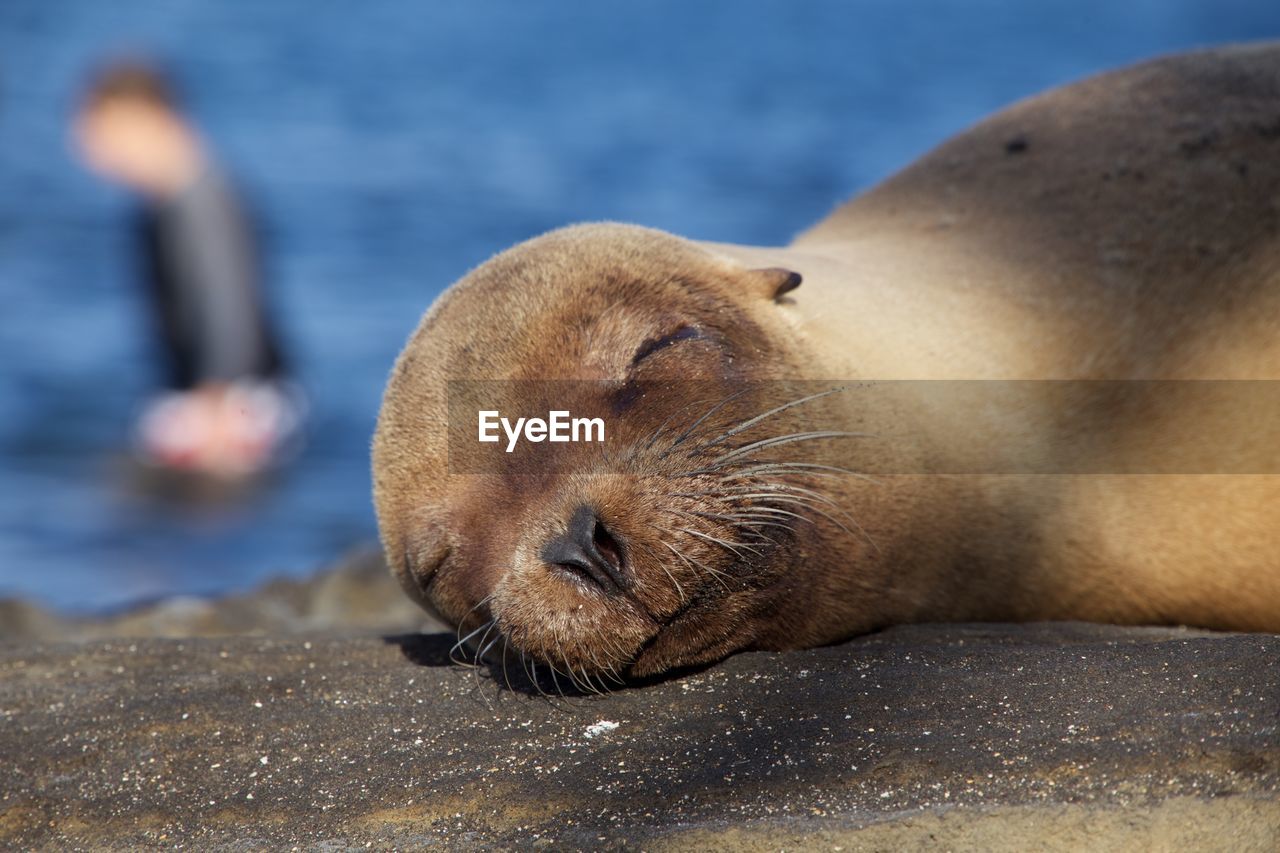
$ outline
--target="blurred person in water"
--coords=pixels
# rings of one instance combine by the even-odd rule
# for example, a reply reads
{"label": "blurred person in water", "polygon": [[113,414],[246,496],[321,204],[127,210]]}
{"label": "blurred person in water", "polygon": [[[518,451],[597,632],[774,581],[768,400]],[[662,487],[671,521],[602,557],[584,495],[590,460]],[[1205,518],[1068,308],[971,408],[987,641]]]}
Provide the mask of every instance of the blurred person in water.
{"label": "blurred person in water", "polygon": [[252,223],[242,199],[212,159],[207,146],[185,114],[169,80],[155,68],[135,61],[106,66],[90,81],[74,120],[74,141],[85,164],[98,175],[135,193],[141,203],[138,229],[142,245],[147,298],[153,307],[168,388],[147,404],[138,420],[135,437],[144,461],[170,468],[223,477],[244,477],[267,468],[296,434],[302,411],[301,396],[287,380],[284,359],[262,295],[262,265]]}

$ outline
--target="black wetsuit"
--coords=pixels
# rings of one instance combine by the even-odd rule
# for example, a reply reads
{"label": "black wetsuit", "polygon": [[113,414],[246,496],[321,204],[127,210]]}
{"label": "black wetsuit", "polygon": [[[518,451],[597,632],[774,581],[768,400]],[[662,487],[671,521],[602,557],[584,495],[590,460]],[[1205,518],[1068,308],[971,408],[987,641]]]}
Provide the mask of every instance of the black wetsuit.
{"label": "black wetsuit", "polygon": [[214,170],[208,170],[195,182],[173,198],[145,205],[140,218],[148,283],[167,363],[165,382],[172,390],[187,390],[208,382],[282,379],[286,367],[266,309],[261,288],[262,275],[260,253],[245,208],[227,181]]}

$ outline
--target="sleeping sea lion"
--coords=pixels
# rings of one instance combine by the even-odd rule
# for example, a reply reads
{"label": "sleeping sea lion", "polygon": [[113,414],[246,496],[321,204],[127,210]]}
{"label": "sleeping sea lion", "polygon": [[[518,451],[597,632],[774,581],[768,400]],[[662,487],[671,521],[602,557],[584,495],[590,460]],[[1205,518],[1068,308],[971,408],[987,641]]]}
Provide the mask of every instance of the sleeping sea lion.
{"label": "sleeping sea lion", "polygon": [[[449,288],[428,311],[393,368],[372,446],[375,502],[387,558],[409,595],[460,627],[481,652],[500,650],[592,686],[604,677],[648,676],[748,649],[785,649],[829,643],[899,622],[1072,619],[1127,623],[1180,623],[1231,630],[1280,631],[1280,418],[1269,381],[1280,378],[1280,43],[1176,55],[1067,86],[1017,104],[961,134],[778,249],[703,243],[640,227],[603,223],[559,229],[498,254]],[[598,415],[605,441],[542,442],[552,411]],[[486,416],[500,441],[482,445]]]}

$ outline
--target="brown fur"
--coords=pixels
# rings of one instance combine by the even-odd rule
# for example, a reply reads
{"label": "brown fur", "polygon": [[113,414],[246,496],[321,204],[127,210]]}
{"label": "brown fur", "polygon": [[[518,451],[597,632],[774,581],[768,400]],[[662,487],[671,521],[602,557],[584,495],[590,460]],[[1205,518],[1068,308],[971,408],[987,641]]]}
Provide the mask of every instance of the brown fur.
{"label": "brown fur", "polygon": [[[1048,93],[1000,113],[843,208],[784,249],[711,246],[632,226],[588,225],[557,231],[511,249],[473,271],[438,300],[405,348],[389,382],[374,444],[375,501],[387,557],[408,593],[469,631],[481,625],[529,657],[576,675],[650,674],[752,648],[789,648],[830,642],[900,621],[1073,618],[1128,623],[1177,622],[1244,630],[1280,631],[1280,476],[925,474],[927,460],[965,440],[969,418],[915,393],[847,399],[839,394],[787,410],[719,445],[713,437],[763,410],[751,395],[729,403],[683,444],[671,441],[701,413],[682,386],[721,400],[752,382],[872,379],[1280,379],[1280,46],[1223,49],[1152,62]],[[448,379],[583,379],[581,405],[611,407],[623,454],[589,446],[521,455],[483,473],[450,472],[446,448]],[[1138,424],[1108,422],[1109,409],[1037,399],[996,423],[1001,447],[1028,442],[1054,466],[1064,460],[1040,437],[1106,428],[1122,461],[1138,453],[1152,421],[1185,431],[1188,448],[1213,440],[1206,412],[1172,404],[1147,412]],[[538,552],[585,502],[620,545],[631,586],[621,595],[606,595],[552,570]],[[920,426],[900,441],[814,440],[779,448],[766,459],[886,472],[874,484],[854,476],[742,471],[688,472],[749,440],[809,429],[851,429],[882,437],[901,434],[904,422]],[[700,332],[633,365],[637,351],[681,326]],[[741,513],[762,525],[745,531],[725,519]],[[533,399],[508,399],[508,410],[528,415]],[[774,503],[741,496],[753,489],[773,490]]]}

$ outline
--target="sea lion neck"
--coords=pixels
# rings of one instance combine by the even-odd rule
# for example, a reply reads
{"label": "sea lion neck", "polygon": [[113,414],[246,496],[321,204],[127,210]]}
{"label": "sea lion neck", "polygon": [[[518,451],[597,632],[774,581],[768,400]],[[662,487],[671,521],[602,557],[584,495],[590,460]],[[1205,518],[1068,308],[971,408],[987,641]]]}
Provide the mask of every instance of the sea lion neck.
{"label": "sea lion neck", "polygon": [[[1011,378],[1008,371],[1025,362],[1024,348],[1001,327],[983,331],[989,319],[969,301],[956,300],[953,289],[964,284],[938,272],[946,263],[945,252],[931,253],[916,241],[899,243],[882,239],[770,247],[702,243],[706,250],[748,268],[782,267],[799,273],[804,283],[776,305],[766,304],[765,319],[795,337],[800,347],[821,350],[821,371],[807,371],[795,379],[864,380]],[[937,309],[957,302],[951,310]]]}

